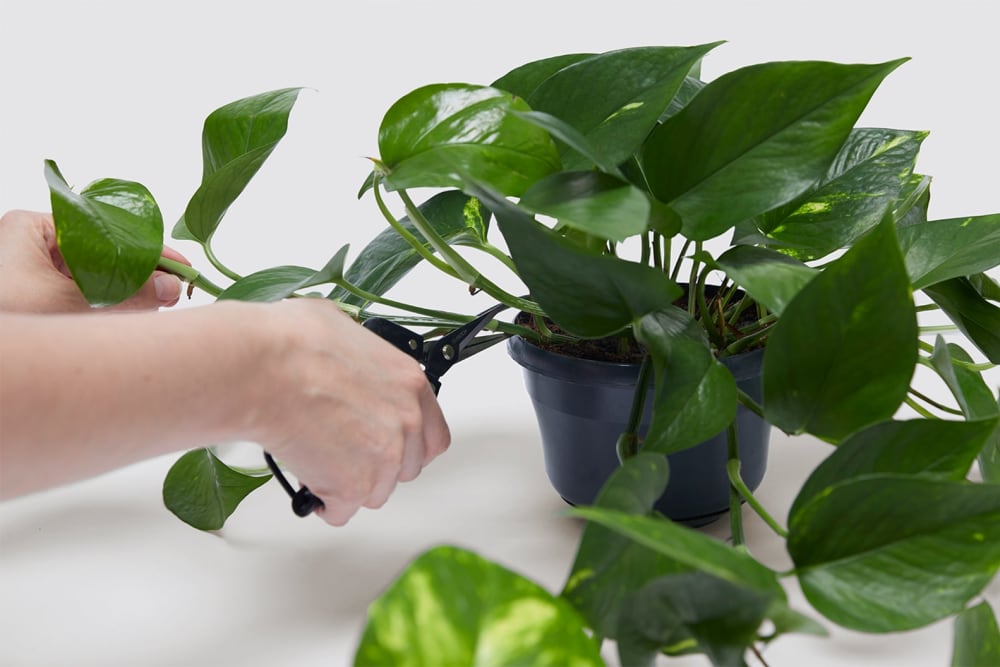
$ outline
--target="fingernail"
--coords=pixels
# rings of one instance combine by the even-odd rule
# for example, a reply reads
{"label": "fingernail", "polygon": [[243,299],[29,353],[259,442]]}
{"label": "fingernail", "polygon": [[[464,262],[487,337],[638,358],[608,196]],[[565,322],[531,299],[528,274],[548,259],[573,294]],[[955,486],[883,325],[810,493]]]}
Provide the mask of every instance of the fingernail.
{"label": "fingernail", "polygon": [[172,274],[162,273],[154,277],[154,287],[157,299],[162,302],[170,302],[178,300],[180,296],[182,288],[180,279]]}

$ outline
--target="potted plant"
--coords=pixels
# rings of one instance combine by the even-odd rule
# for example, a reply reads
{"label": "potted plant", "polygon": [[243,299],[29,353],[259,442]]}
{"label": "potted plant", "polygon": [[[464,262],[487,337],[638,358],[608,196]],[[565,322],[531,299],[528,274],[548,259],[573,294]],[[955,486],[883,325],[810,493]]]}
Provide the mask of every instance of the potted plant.
{"label": "potted plant", "polygon": [[[742,664],[745,653],[788,631],[821,632],[817,622],[789,608],[780,579],[795,576],[815,611],[839,625],[869,632],[903,631],[955,615],[957,655],[995,655],[996,621],[988,605],[969,605],[1000,567],[1000,406],[980,372],[1000,360],[1000,288],[986,272],[1000,264],[1000,215],[927,221],[930,179],[913,171],[923,132],[855,126],[880,81],[904,61],[861,66],[822,62],[768,62],[741,68],[704,83],[698,63],[716,44],[565,55],[523,65],[487,85],[433,83],[402,97],[384,116],[374,170],[362,187],[391,225],[348,265],[343,247],[322,270],[276,266],[236,277],[214,258],[210,241],[223,215],[282,136],[297,91],[292,88],[238,101],[211,114],[205,124],[206,174],[173,234],[202,243],[210,260],[234,281],[223,290],[192,268],[158,260],[159,213],[144,187],[105,180],[76,194],[51,162],[47,169],[63,251],[86,296],[96,302],[123,300],[158,263],[222,298],[280,299],[332,284],[328,295],[361,320],[376,314],[433,331],[467,321],[468,316],[393,300],[385,295],[416,263],[427,261],[465,286],[521,311],[524,317],[490,327],[524,340],[511,347],[611,340],[616,351],[636,346],[641,358],[630,380],[628,410],[597,493],[571,513],[588,521],[565,588],[557,596],[476,555],[448,546],[423,554],[373,606],[356,658],[359,664],[472,662],[597,663],[601,639],[615,640],[623,664],[649,663],[657,654],[706,653],[714,664]],[[731,511],[732,545],[723,544],[664,516],[655,506],[676,481],[679,456],[716,437],[725,504],[732,510],[747,502],[786,542],[795,569],[778,574],[756,560],[743,543],[740,511]],[[812,434],[834,445],[827,460],[804,479],[785,526],[757,502],[743,466],[766,459],[766,447],[746,456],[740,410],[787,432]],[[233,470],[208,451],[184,455],[164,483],[166,503],[199,528],[216,528],[266,476]],[[108,242],[126,258],[89,286],[74,265],[96,260],[97,227],[114,230]],[[922,338],[918,315],[933,309],[947,316],[984,363],[958,345]],[[465,246],[524,281],[527,297],[504,289],[455,246]],[[763,362],[758,394],[739,385],[726,361],[749,351]],[[949,406],[910,388],[916,366],[932,368],[955,401]],[[220,478],[229,495],[206,502],[190,480]],[[383,194],[396,192],[407,215],[397,220]],[[419,206],[408,193],[417,188],[441,189]],[[977,457],[983,484],[966,478]],[[506,250],[490,241],[493,228],[502,235]],[[905,403],[919,418],[900,418]]]}

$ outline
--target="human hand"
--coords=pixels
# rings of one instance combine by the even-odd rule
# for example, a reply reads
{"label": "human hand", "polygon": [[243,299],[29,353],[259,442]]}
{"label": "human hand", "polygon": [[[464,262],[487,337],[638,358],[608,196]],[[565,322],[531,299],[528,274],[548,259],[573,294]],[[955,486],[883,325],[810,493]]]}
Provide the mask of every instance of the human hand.
{"label": "human hand", "polygon": [[[36,212],[15,210],[5,213],[0,220],[0,311],[43,313],[85,312],[91,309],[75,283],[58,249],[54,224],[51,214]],[[182,291],[182,283],[176,276],[160,271],[155,271],[147,283],[132,297],[112,310],[149,310],[177,304]],[[183,256],[169,248],[164,248],[163,257],[190,264]]]}
{"label": "human hand", "polygon": [[361,507],[378,508],[384,504],[398,483],[413,480],[430,461],[447,449],[451,437],[434,394],[418,363],[344,315],[334,304],[322,299],[302,298],[269,305],[269,322],[277,332],[269,336],[269,351],[261,356],[259,382],[250,391],[245,417],[252,422],[250,437],[270,452],[326,505],[316,513],[332,525],[344,525]]}

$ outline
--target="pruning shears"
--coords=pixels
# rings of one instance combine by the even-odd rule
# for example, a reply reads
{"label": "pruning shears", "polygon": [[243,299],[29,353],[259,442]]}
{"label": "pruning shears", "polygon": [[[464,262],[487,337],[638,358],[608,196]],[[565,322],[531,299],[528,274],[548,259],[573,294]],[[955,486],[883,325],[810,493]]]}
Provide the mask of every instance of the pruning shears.
{"label": "pruning shears", "polygon": [[[420,363],[427,379],[436,396],[440,389],[442,376],[455,364],[504,340],[509,335],[501,333],[479,335],[498,313],[507,308],[507,304],[498,304],[481,313],[465,324],[433,340],[425,340],[421,334],[412,331],[386,318],[376,317],[365,320],[363,326],[415,359]],[[311,492],[305,485],[297,490],[290,484],[271,455],[264,451],[265,461],[273,474],[291,498],[293,512],[303,518],[323,506],[322,500]]]}

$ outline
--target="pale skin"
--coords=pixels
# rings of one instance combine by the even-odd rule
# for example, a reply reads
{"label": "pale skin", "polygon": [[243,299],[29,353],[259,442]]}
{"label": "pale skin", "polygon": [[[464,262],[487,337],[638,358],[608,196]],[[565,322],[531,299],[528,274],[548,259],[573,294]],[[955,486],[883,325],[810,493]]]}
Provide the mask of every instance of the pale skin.
{"label": "pale skin", "polygon": [[[183,286],[175,277],[157,271],[135,297],[113,309],[96,311],[87,304],[62,264],[49,214],[14,210],[0,218],[0,498],[8,498],[72,482],[162,454],[232,441],[252,441],[270,452],[326,504],[317,514],[332,525],[344,525],[361,507],[381,508],[399,482],[409,481],[448,447],[450,435],[439,405],[418,364],[350,319],[326,299],[301,298],[270,304],[224,302],[163,313],[156,309],[178,303]],[[165,257],[185,261],[176,251],[164,250]]]}

